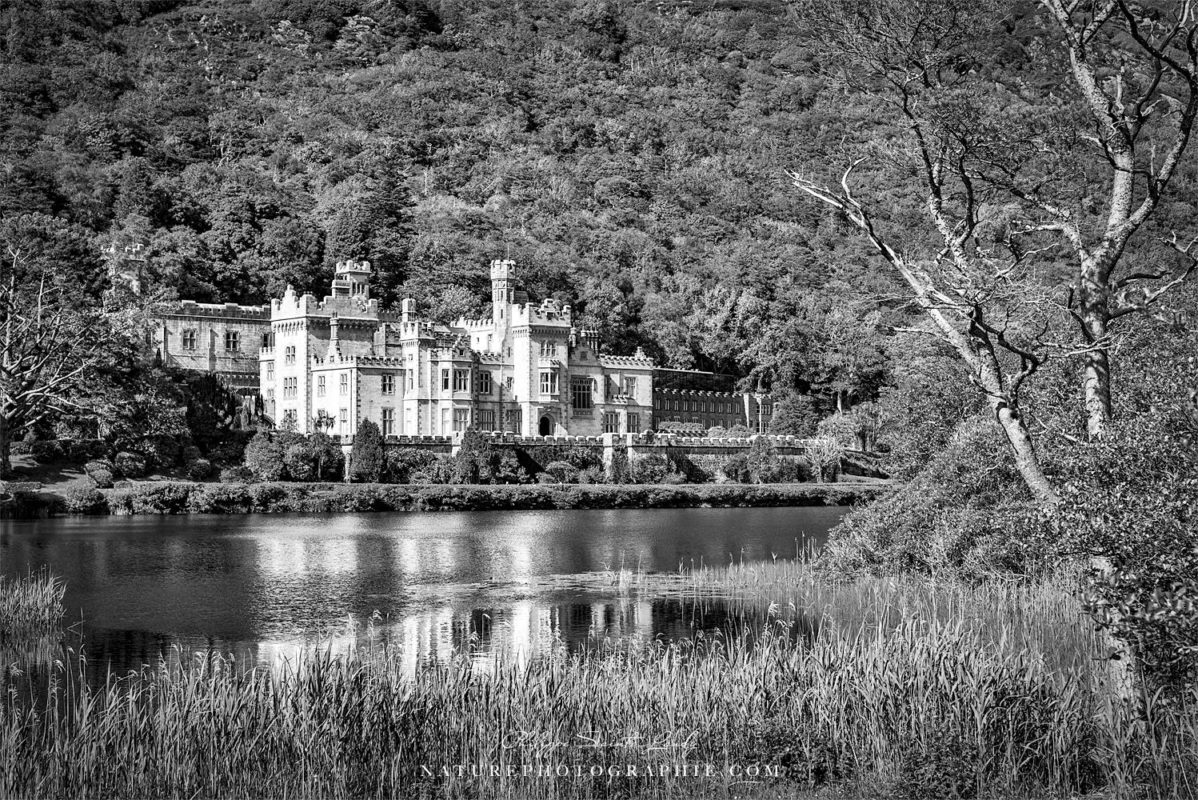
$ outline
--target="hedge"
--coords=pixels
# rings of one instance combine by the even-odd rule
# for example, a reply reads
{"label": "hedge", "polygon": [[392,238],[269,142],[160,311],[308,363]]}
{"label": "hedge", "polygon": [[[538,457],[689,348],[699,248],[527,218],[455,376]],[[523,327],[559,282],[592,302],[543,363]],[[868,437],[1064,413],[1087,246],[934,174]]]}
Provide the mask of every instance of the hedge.
{"label": "hedge", "polygon": [[33,517],[72,511],[97,514],[130,515],[134,514],[327,512],[502,510],[843,505],[874,497],[886,485],[846,484],[784,484],[740,485],[732,484],[622,485],[532,484],[491,486],[298,483],[231,484],[225,483],[144,482],[68,498],[48,492],[21,492],[19,502],[12,502],[4,509],[6,516]]}

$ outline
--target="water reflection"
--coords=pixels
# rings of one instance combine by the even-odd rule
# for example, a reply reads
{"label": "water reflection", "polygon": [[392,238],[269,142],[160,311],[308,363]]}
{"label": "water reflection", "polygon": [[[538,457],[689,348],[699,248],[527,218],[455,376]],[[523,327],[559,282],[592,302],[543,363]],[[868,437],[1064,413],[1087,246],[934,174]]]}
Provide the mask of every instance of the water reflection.
{"label": "water reflection", "polygon": [[464,654],[483,660],[495,656],[517,659],[536,652],[576,653],[606,641],[671,641],[762,625],[763,611],[732,608],[719,598],[686,597],[677,567],[788,556],[821,539],[843,510],[820,508],[706,509],[410,514],[150,517],[5,521],[0,529],[0,571],[17,575],[46,566],[67,580],[67,622],[81,621],[78,628],[95,670],[120,672],[178,657],[179,651],[232,653],[245,662],[276,663],[316,640],[343,646],[375,642],[398,650],[413,667],[422,660]]}

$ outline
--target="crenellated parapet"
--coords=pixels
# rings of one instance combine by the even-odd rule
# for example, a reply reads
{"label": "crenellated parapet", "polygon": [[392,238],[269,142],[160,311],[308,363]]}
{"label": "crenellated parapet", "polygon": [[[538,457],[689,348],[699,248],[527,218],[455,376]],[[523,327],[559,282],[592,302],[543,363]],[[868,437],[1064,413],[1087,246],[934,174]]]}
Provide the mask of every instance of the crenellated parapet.
{"label": "crenellated parapet", "polygon": [[363,295],[329,295],[319,301],[310,292],[299,296],[290,284],[281,298],[272,299],[270,306],[270,318],[275,319],[283,319],[295,317],[331,317],[336,315],[344,319],[363,318],[377,323],[382,320],[379,301],[375,299],[368,299]]}
{"label": "crenellated parapet", "polygon": [[656,365],[654,361],[639,347],[633,356],[602,355],[598,358],[600,363],[604,368],[621,369],[626,368],[653,369]]}
{"label": "crenellated parapet", "polygon": [[539,325],[570,328],[572,324],[572,310],[570,304],[563,305],[551,298],[547,298],[538,305],[530,303],[512,306],[511,325],[516,326],[530,326]]}
{"label": "crenellated parapet", "polygon": [[165,317],[190,317],[220,319],[230,319],[252,321],[265,321],[270,319],[270,312],[268,306],[250,306],[231,303],[221,304],[211,304],[199,303],[189,300],[182,300],[175,304],[164,304],[159,307],[159,315]]}

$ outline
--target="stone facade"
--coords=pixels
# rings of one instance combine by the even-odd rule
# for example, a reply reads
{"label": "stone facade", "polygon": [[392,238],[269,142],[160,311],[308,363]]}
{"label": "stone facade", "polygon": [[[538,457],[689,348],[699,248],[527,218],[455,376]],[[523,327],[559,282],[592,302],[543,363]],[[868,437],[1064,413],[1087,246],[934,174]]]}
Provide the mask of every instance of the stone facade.
{"label": "stone facade", "polygon": [[330,295],[321,300],[291,291],[271,303],[269,341],[260,354],[260,380],[267,414],[278,424],[289,424],[304,433],[317,427],[337,435],[352,435],[362,420],[371,419],[389,436],[448,436],[471,428],[529,435],[585,435],[638,432],[652,426],[652,360],[641,353],[628,357],[601,355],[595,333],[575,328],[570,307],[550,300],[532,305],[512,289],[514,266],[509,260],[492,262],[492,317],[440,326],[418,315],[414,299],[404,300],[398,313],[382,311],[370,295],[368,262],[339,262]]}
{"label": "stone facade", "polygon": [[259,349],[265,343],[270,323],[270,309],[264,306],[245,306],[234,304],[203,304],[190,301],[183,301],[156,314],[150,340],[156,357],[165,364],[178,368],[218,374],[227,385],[246,394],[256,394],[259,389]]}
{"label": "stone facade", "polygon": [[758,395],[675,386],[705,386],[725,376],[658,368],[643,352],[620,357],[602,353],[596,331],[576,328],[570,306],[547,300],[535,305],[514,288],[515,264],[508,260],[491,263],[492,312],[488,319],[461,319],[446,327],[419,315],[414,299],[404,299],[398,311],[386,311],[370,295],[371,264],[349,260],[337,264],[329,296],[300,295],[290,288],[267,306],[210,305],[184,301],[159,313],[152,338],[157,355],[168,365],[213,373],[242,392],[260,394],[260,410],[276,423],[304,432],[320,429],[334,435],[352,436],[362,420],[373,420],[388,437],[454,436],[468,429],[509,432],[521,436],[591,436],[641,433],[665,419],[728,427],[738,423],[763,432],[767,419]]}

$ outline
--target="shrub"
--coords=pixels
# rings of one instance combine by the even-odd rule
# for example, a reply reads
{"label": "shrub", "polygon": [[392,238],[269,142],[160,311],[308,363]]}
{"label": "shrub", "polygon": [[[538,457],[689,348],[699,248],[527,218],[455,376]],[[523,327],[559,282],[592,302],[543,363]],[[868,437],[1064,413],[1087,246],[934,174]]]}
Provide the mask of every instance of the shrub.
{"label": "shrub", "polygon": [[189,465],[202,457],[201,449],[193,445],[188,445],[182,449],[181,458],[184,464]]}
{"label": "shrub", "polygon": [[273,440],[269,433],[265,431],[259,431],[247,445],[244,452],[244,460],[245,466],[252,470],[256,479],[260,481],[276,481],[282,478],[284,470],[284,451],[282,446]]}
{"label": "shrub", "polygon": [[149,466],[159,469],[168,469],[179,463],[183,449],[178,438],[174,436],[162,435],[146,437],[130,445],[130,450],[141,454]]}
{"label": "shrub", "polygon": [[706,436],[709,438],[721,438],[727,436],[727,429],[721,426],[713,426],[706,431]]}
{"label": "shrub", "polygon": [[726,460],[721,468],[721,470],[727,481],[734,483],[739,483],[743,484],[752,482],[752,473],[749,466],[748,456],[744,453],[737,453]]}
{"label": "shrub", "polygon": [[369,420],[362,420],[354,437],[350,460],[351,479],[362,481],[377,482],[384,466],[384,453],[383,438],[377,424]]}
{"label": "shrub", "polygon": [[578,484],[601,484],[605,483],[605,476],[602,467],[589,467],[579,472],[578,479]]}
{"label": "shrub", "polygon": [[568,462],[560,461],[554,461],[545,466],[545,471],[538,476],[538,480],[544,475],[549,474],[557,483],[577,483],[579,478],[580,470]]}
{"label": "shrub", "polygon": [[243,484],[210,484],[203,487],[197,487],[188,497],[188,511],[192,513],[245,513],[251,510],[253,504],[249,489]]}
{"label": "shrub", "polygon": [[436,461],[436,454],[420,448],[402,447],[387,449],[385,459],[385,474],[388,480],[398,483],[410,483],[413,472],[421,472]]}
{"label": "shrub", "polygon": [[631,469],[632,482],[640,484],[657,484],[662,483],[666,475],[672,472],[672,464],[666,456],[658,453],[652,453],[632,462]]}
{"label": "shrub", "polygon": [[103,493],[98,490],[96,485],[92,480],[84,479],[73,483],[64,488],[61,494],[63,511],[69,514],[93,514],[102,513],[107,510],[107,501]]}
{"label": "shrub", "polygon": [[632,474],[626,446],[622,445],[613,448],[612,462],[609,468],[610,479],[610,483],[615,484],[627,484],[632,483]]}
{"label": "shrub", "polygon": [[42,464],[51,463],[59,461],[65,456],[61,444],[56,440],[39,440],[31,443],[30,449],[30,453],[37,462]]}
{"label": "shrub", "polygon": [[195,481],[204,481],[211,477],[213,470],[211,462],[206,459],[198,458],[187,465],[188,477]]}
{"label": "shrub", "polygon": [[229,432],[220,442],[209,448],[209,458],[215,464],[223,466],[243,465],[246,450],[249,439],[244,432]]}
{"label": "shrub", "polygon": [[342,476],[344,468],[344,455],[340,445],[324,432],[318,431],[309,436],[307,440],[308,451],[313,462],[316,480],[338,479]]}
{"label": "shrub", "polygon": [[129,497],[130,510],[135,514],[176,514],[185,512],[188,507],[188,501],[192,488],[189,484],[173,483],[141,484],[133,489]]}
{"label": "shrub", "polygon": [[118,472],[126,478],[138,478],[143,477],[146,473],[147,466],[145,457],[139,453],[135,453],[127,451],[124,451],[117,454],[114,460],[114,464]]}
{"label": "shrub", "polygon": [[223,483],[241,483],[243,484],[253,482],[255,475],[251,468],[244,466],[233,466],[221,470],[220,475],[220,481]]}
{"label": "shrub", "polygon": [[277,484],[261,484],[252,486],[249,490],[253,505],[253,510],[263,512],[297,510],[288,506],[288,492],[284,487]]}
{"label": "shrub", "polygon": [[292,444],[285,449],[284,462],[287,477],[291,480],[300,481],[310,481],[316,478],[317,473],[315,460],[313,456],[312,449],[306,442]]}
{"label": "shrub", "polygon": [[86,463],[83,468],[86,475],[94,481],[95,485],[99,488],[112,488],[114,476],[112,463],[106,460],[93,460]]}

